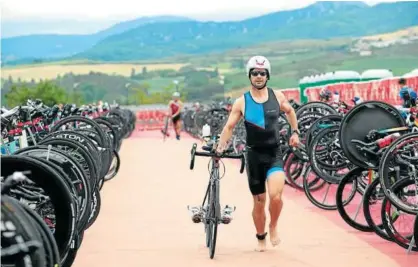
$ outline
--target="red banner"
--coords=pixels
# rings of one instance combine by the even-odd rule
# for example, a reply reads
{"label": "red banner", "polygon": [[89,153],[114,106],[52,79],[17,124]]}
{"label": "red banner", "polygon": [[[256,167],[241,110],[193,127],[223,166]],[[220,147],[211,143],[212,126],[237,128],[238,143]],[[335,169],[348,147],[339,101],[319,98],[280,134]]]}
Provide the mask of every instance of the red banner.
{"label": "red banner", "polygon": [[[340,95],[340,100],[349,103],[354,96],[361,97],[364,101],[373,100],[383,101],[392,105],[401,105],[402,101],[399,96],[400,86],[398,83],[399,77],[387,79],[365,82],[357,82],[333,84],[324,86],[332,92],[338,92]],[[305,90],[306,95],[310,101],[318,101],[320,92],[323,87],[313,87]],[[418,76],[406,78],[407,84],[409,87],[418,92]]]}
{"label": "red banner", "polygon": [[292,99],[298,102],[302,101],[301,100],[300,88],[289,88],[288,89],[284,89],[280,91],[285,95],[285,97],[289,100],[291,100]]}
{"label": "red banner", "polygon": [[141,131],[146,130],[159,130],[163,128],[166,114],[167,113],[167,109],[154,109],[156,110],[151,109],[143,110],[137,112],[137,129]]}

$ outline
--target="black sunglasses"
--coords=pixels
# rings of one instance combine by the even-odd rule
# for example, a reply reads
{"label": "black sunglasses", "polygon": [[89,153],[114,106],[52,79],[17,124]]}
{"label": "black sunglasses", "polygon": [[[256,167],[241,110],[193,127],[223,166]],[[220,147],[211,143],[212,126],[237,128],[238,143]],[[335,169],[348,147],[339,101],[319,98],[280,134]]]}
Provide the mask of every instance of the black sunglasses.
{"label": "black sunglasses", "polygon": [[267,75],[267,72],[263,71],[251,71],[251,75],[255,77],[259,75],[263,77]]}

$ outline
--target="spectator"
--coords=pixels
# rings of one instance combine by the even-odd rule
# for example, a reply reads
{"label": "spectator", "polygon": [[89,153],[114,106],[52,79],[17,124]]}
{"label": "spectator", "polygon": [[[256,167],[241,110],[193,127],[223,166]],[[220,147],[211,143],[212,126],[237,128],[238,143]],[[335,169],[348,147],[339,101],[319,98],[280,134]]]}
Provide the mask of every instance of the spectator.
{"label": "spectator", "polygon": [[403,107],[405,108],[409,108],[415,106],[416,106],[417,94],[414,90],[406,85],[406,80],[403,78],[402,77],[399,81],[399,86],[400,84],[401,88],[399,95],[403,102]]}

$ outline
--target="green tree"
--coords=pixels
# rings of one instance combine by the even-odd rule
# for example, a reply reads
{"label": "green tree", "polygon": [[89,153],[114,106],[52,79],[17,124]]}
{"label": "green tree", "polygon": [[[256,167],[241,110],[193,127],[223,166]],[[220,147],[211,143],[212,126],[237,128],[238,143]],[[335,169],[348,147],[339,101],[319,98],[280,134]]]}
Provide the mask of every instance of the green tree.
{"label": "green tree", "polygon": [[139,88],[136,88],[131,91],[133,91],[132,96],[130,96],[128,100],[128,104],[148,104],[148,97],[145,91]]}
{"label": "green tree", "polygon": [[59,87],[55,84],[50,82],[42,82],[33,87],[29,87],[25,85],[13,85],[11,89],[5,96],[6,102],[9,107],[12,107],[25,104],[28,99],[42,99],[45,105],[51,106],[58,103],[66,103],[68,99],[68,96],[66,92],[63,88]]}
{"label": "green tree", "polygon": [[86,101],[87,103],[96,102],[103,99],[107,93],[105,89],[100,86],[94,84],[88,83],[82,85],[78,88],[76,90],[77,94],[79,91],[82,98],[82,99]]}
{"label": "green tree", "polygon": [[71,99],[71,103],[76,104],[77,106],[81,105],[86,102],[83,96],[80,92],[75,92],[70,99]]}
{"label": "green tree", "polygon": [[185,78],[185,82],[187,87],[200,87],[205,85],[209,83],[209,77],[203,72],[196,71],[194,72],[190,72]]}

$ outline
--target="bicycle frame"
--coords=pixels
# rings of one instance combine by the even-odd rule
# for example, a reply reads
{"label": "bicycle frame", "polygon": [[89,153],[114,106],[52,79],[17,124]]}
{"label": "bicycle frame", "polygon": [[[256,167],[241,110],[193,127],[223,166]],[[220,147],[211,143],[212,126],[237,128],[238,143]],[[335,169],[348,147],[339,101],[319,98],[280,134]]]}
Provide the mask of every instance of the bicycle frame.
{"label": "bicycle frame", "polygon": [[219,179],[220,181],[219,174],[219,159],[214,158],[213,161],[212,169],[210,175],[209,181],[204,199],[203,198],[202,206],[202,208],[205,202],[208,197],[210,188],[213,186],[215,186],[219,188]]}

